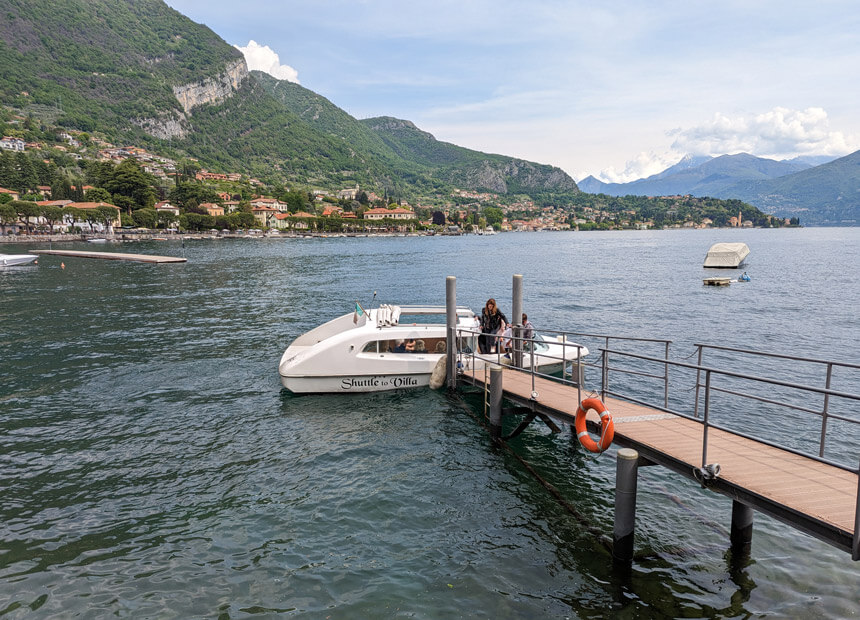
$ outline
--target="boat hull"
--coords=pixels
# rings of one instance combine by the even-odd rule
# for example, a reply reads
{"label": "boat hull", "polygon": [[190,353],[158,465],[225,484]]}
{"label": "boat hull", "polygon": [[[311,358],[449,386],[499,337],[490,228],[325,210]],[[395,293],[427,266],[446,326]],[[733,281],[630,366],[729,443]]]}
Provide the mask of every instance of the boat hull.
{"label": "boat hull", "polygon": [[29,254],[24,254],[22,255],[0,255],[0,266],[15,266],[28,264],[34,262],[38,257],[37,255]]}
{"label": "boat hull", "polygon": [[431,372],[406,375],[396,374],[317,376],[281,376],[282,385],[293,393],[361,393],[376,392],[429,386]]}

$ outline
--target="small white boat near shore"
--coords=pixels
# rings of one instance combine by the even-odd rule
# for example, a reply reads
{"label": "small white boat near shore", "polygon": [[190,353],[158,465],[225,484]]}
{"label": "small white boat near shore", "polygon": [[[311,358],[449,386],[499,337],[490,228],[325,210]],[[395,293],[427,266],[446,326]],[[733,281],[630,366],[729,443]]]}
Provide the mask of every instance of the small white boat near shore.
{"label": "small white boat near shore", "polygon": [[33,254],[0,254],[0,266],[6,267],[11,266],[26,265],[35,262],[38,256]]}
{"label": "small white boat near shore", "polygon": [[[370,392],[427,386],[434,369],[447,351],[445,306],[400,306],[383,304],[374,309],[364,310],[357,307],[355,312],[345,314],[303,334],[290,344],[279,361],[279,372],[283,386],[294,393],[333,393]],[[533,342],[527,342],[523,356],[523,368],[532,368],[531,347],[535,349],[534,366],[538,371],[548,373],[576,360],[577,355],[587,355],[588,350],[573,343],[549,340],[536,337]],[[510,363],[497,354],[476,355],[479,326],[476,315],[469,308],[457,307],[458,348],[464,368],[480,368],[489,363]],[[427,322],[435,316],[436,322]]]}

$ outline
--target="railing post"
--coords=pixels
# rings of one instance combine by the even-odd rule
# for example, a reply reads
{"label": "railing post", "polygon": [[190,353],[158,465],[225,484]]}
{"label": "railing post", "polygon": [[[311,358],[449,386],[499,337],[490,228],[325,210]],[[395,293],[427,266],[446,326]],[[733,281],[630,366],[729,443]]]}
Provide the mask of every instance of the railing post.
{"label": "railing post", "polygon": [[695,389],[694,410],[694,418],[698,418],[699,391],[700,385],[700,379],[702,362],[703,352],[703,347],[700,343],[698,346],[697,344],[698,352],[697,364],[696,381]]}
{"label": "railing post", "polygon": [[457,324],[456,301],[456,276],[448,276],[446,279],[446,314],[447,336],[447,384],[449,391],[457,388],[457,347],[456,328]]}
{"label": "railing post", "polygon": [[503,377],[503,371],[501,366],[493,365],[490,369],[489,411],[491,438],[495,441],[499,441],[501,437],[502,425],[502,403],[503,387],[502,383]]}
{"label": "railing post", "polygon": [[582,402],[582,389],[584,381],[584,367],[581,362],[582,351],[580,345],[577,345],[577,363],[577,402],[580,403]]}
{"label": "railing post", "polygon": [[615,503],[612,556],[615,562],[631,563],[634,552],[635,517],[637,488],[638,460],[639,456],[637,451],[629,448],[620,448],[617,452]]}
{"label": "railing post", "polygon": [[[822,414],[822,422],[820,442],[819,457],[824,457],[826,436],[827,422],[829,407],[829,393],[825,393]],[[831,388],[832,371],[833,363],[827,363],[826,386],[826,390]]]}
{"label": "railing post", "polygon": [[609,340],[608,336],[605,340],[605,348],[603,352],[603,362],[601,386],[601,391],[602,399],[605,401],[608,389],[608,377],[609,367],[608,360]]}
{"label": "railing post", "polygon": [[[563,332],[561,336],[562,350],[562,370],[561,375],[562,381],[563,383],[565,379],[566,365],[566,356],[568,344],[567,343],[567,335]],[[573,379],[573,365],[571,368],[571,382]],[[532,349],[534,349],[534,345],[532,342]]]}
{"label": "railing post", "polygon": [[702,457],[702,465],[703,469],[707,464],[708,427],[709,423],[709,402],[710,392],[711,370],[706,371],[705,387],[704,418],[703,438]]}
{"label": "railing post", "polygon": [[670,343],[667,341],[665,344],[665,356],[666,362],[664,365],[664,408],[668,409],[669,385],[669,366],[668,362],[669,358],[669,347]]}

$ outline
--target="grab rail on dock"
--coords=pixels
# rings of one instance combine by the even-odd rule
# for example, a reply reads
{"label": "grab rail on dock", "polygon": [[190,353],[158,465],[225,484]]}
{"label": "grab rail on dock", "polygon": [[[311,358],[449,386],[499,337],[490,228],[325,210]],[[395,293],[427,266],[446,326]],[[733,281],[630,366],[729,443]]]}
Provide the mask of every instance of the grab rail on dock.
{"label": "grab rail on dock", "polygon": [[[585,382],[584,369],[588,367],[598,369],[603,377],[607,376],[609,370],[619,373],[662,380],[664,407],[668,407],[669,391],[669,355],[671,340],[663,339],[588,333],[547,329],[543,330],[533,329],[534,334],[552,335],[552,339],[545,340],[512,335],[504,338],[511,341],[511,350],[519,349],[522,353],[529,354],[535,349],[535,344],[562,346],[562,356],[553,355],[546,351],[540,351],[536,355],[530,355],[529,368],[518,368],[531,375],[532,391],[534,391],[536,377],[542,377],[566,384],[577,388],[579,402],[583,399],[581,393]],[[588,362],[582,353],[586,346],[568,339],[570,337],[593,338],[602,340],[607,350],[611,342],[659,344],[665,353],[662,375],[621,367],[609,367],[603,351],[595,362]],[[464,333],[468,337],[478,338],[485,334],[477,329],[456,328],[459,339],[457,343],[457,355],[462,364],[464,355],[471,363],[463,364],[462,369],[475,368],[475,359],[486,361],[493,358],[498,365],[517,367],[512,356],[506,356],[499,346],[494,353],[481,354],[470,347],[467,351],[460,350]],[[561,376],[542,372],[535,363],[535,357],[558,362],[561,366]],[[570,363],[570,379],[566,377]],[[607,391],[601,380],[602,392]],[[573,355],[567,355],[570,349]]]}
{"label": "grab rail on dock", "polygon": [[[860,420],[827,412],[831,396],[860,403],[860,395],[831,389],[832,371],[834,366],[858,370],[860,365],[777,354],[773,354],[713,345],[700,345],[698,351],[700,360],[704,348],[713,348],[735,353],[755,354],[766,357],[825,364],[827,368],[826,384],[824,388],[704,366],[700,363],[694,364],[672,361],[670,365],[696,371],[696,397],[694,415],[690,416],[681,412],[665,410],[670,413],[701,423],[703,427],[702,450],[702,468],[708,466],[708,429],[713,428],[742,437],[838,468],[856,475],[858,479],[858,488],[854,511],[854,527],[851,551],[853,560],[860,560],[860,462],[853,466],[823,457],[828,417],[860,426]],[[715,424],[709,420],[711,392],[720,392],[780,406],[822,417],[818,455],[757,436],[751,435],[723,425]],[[795,404],[712,386],[713,375],[760,383],[770,386],[787,388],[824,396],[822,411],[799,406]],[[644,361],[663,363],[662,359],[611,350],[603,350],[605,364],[610,354],[635,358]],[[698,417],[699,388],[704,387],[703,418]],[[606,391],[611,394],[630,401],[656,408],[653,404],[643,403],[623,394]],[[604,383],[608,386],[608,377],[604,375]],[[703,385],[700,378],[703,372],[705,376]]]}
{"label": "grab rail on dock", "polygon": [[[692,415],[683,412],[657,407],[654,404],[631,398],[630,395],[607,390],[607,394],[640,404],[655,408],[701,423],[705,426],[705,435],[703,449],[703,467],[706,463],[707,447],[707,431],[709,427],[715,428],[821,462],[860,475],[860,467],[849,466],[826,458],[822,455],[812,453],[710,422],[709,417],[710,400],[712,392],[721,392],[782,406],[794,410],[820,415],[824,412],[809,409],[795,404],[729,390],[712,385],[712,376],[716,375],[802,391],[860,402],[860,395],[834,390],[829,387],[816,387],[787,381],[676,361],[668,362],[674,367],[696,370],[698,377],[702,372],[706,376],[703,384],[697,377],[697,388],[705,387],[703,418],[698,417],[697,412]],[[606,360],[609,355],[629,357],[662,364],[666,360],[615,350],[604,350]],[[832,415],[842,421],[860,426],[860,419]],[[847,367],[859,368],[855,365],[843,364]],[[823,442],[826,437],[822,436],[819,443]],[[809,361],[798,357],[798,361]],[[604,378],[605,382],[608,386],[608,379]],[[821,432],[826,432],[826,426]]]}
{"label": "grab rail on dock", "polygon": [[[479,336],[481,331],[458,329],[457,358],[463,361],[460,371],[476,368],[476,361],[485,362],[495,356],[497,363],[531,374],[532,398],[536,399],[534,378],[539,377],[577,387],[577,402],[582,402],[583,380],[581,372],[575,372],[577,365],[601,367],[601,392],[604,398],[611,396],[687,419],[702,425],[701,468],[708,468],[709,429],[718,430],[843,470],[857,476],[858,491],[854,513],[854,527],[850,549],[853,559],[860,560],[860,463],[849,465],[824,455],[829,419],[860,426],[860,418],[837,414],[831,406],[831,400],[840,399],[860,404],[860,394],[833,389],[833,368],[859,370],[860,364],[807,358],[713,345],[696,345],[697,349],[690,357],[698,353],[698,364],[668,359],[669,341],[664,340],[598,336],[605,339],[664,343],[666,356],[660,357],[601,347],[598,364],[587,364],[580,356],[584,345],[567,341],[567,335],[595,337],[599,335],[568,332],[555,332],[565,337],[550,343],[563,345],[563,357],[548,355],[545,351],[531,357],[530,367],[517,367],[498,350],[496,354],[479,354],[472,349],[458,350],[465,342],[461,335]],[[758,436],[712,421],[713,394],[725,394],[732,397],[780,407],[804,414],[821,416],[822,420],[817,450],[813,451],[798,449],[780,441]],[[713,349],[735,354],[750,354],[764,359],[771,358],[823,365],[827,368],[823,387],[702,365],[705,349]],[[659,405],[631,396],[630,387],[613,389],[609,378],[612,373],[657,379],[663,383],[663,404]],[[678,411],[679,406],[673,397],[673,409],[669,408],[669,368],[675,368],[673,386],[677,388],[678,378],[695,373],[695,386],[682,391],[695,391],[695,402],[681,405],[687,411]],[[824,398],[821,410],[808,403],[800,404],[779,400],[773,393],[778,387]],[[535,366],[535,356],[563,361],[561,377],[542,373]],[[755,394],[748,388],[725,387],[715,384],[718,377],[732,381],[765,386],[760,394]],[[548,341],[517,337],[511,337],[513,348],[519,345],[528,353],[527,343]],[[662,374],[643,371],[650,363],[662,366]],[[617,365],[621,359],[634,360],[637,366],[632,369]],[[567,357],[567,347],[577,348],[576,358]],[[569,380],[566,376],[567,360],[573,363]],[[698,412],[703,400],[702,416]],[[757,409],[756,417],[763,418]],[[651,394],[656,397],[656,389]]]}
{"label": "grab rail on dock", "polygon": [[[707,349],[774,359],[787,360],[826,366],[825,388],[831,388],[834,367],[852,369],[856,370],[860,369],[860,364],[802,357],[793,355],[781,354],[718,345],[702,344],[696,344],[698,365],[702,367],[704,351]],[[712,387],[713,390],[772,404],[778,405],[791,406],[797,410],[812,414],[821,415],[821,429],[819,445],[819,457],[824,457],[828,418],[853,423],[858,422],[830,412],[830,394],[824,392],[822,410],[816,410],[803,407],[724,389]],[[695,388],[696,392],[694,410],[694,415],[698,416],[699,389],[704,385],[700,382],[701,372],[697,370],[696,384]]]}

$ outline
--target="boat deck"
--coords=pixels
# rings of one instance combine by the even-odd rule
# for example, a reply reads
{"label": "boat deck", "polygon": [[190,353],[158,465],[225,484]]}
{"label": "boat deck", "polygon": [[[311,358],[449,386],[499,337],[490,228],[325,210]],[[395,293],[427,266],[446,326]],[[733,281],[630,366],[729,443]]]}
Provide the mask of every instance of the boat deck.
{"label": "boat deck", "polygon": [[[720,464],[719,477],[708,483],[708,488],[731,497],[813,536],[851,553],[857,516],[858,474],[716,428],[709,426],[707,438],[707,462]],[[635,449],[647,460],[667,467],[692,479],[696,479],[694,471],[701,467],[705,426],[701,422],[614,398],[607,398],[604,402],[614,418],[616,444]],[[537,410],[565,423],[573,424],[579,396],[577,387],[538,377],[532,378],[529,373],[506,367],[502,371],[503,396],[516,403]],[[488,386],[490,372],[479,368],[459,376],[462,381],[481,387]],[[599,417],[592,410],[588,417],[590,432],[598,433]],[[583,391],[582,398],[592,393]],[[532,400],[533,389],[538,395]]]}

